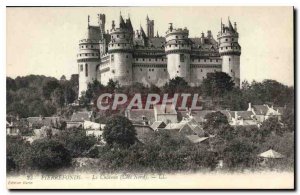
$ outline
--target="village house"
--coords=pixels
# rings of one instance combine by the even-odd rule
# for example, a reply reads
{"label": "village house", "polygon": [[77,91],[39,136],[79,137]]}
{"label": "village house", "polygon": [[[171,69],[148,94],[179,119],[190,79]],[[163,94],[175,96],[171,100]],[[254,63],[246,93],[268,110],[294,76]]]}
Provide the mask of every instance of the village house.
{"label": "village house", "polygon": [[75,128],[83,127],[84,125],[84,121],[94,121],[95,117],[94,119],[94,113],[91,111],[82,111],[78,112],[74,112],[71,118],[71,120],[66,122],[67,124],[67,128],[68,128],[77,127]]}
{"label": "village house", "polygon": [[[282,108],[275,110],[273,106],[270,106],[266,104],[262,105],[254,105],[252,106],[250,102],[247,111],[252,111],[256,117],[256,118],[260,123],[271,117],[275,117],[279,119],[280,121],[283,112]],[[280,113],[281,111],[282,113]],[[280,112],[279,111],[280,109]]]}

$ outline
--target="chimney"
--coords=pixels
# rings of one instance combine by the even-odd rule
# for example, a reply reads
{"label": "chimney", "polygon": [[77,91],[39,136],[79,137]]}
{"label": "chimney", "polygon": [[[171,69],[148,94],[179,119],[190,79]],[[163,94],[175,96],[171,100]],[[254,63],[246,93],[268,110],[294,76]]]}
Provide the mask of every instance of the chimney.
{"label": "chimney", "polygon": [[248,104],[248,110],[246,111],[252,111],[252,106],[250,101]]}
{"label": "chimney", "polygon": [[237,110],[236,112],[235,110],[235,120],[238,120]]}

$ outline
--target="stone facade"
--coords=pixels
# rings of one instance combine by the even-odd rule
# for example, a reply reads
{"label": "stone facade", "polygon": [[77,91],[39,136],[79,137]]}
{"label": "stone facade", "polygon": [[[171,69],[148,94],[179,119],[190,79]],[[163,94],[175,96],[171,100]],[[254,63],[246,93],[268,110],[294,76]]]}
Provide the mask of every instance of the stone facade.
{"label": "stone facade", "polygon": [[189,38],[189,30],[186,28],[174,28],[172,23],[171,23],[164,37],[158,35],[154,36],[154,20],[150,20],[148,15],[146,19],[147,31],[147,36],[142,27],[134,32],[130,18],[125,20],[120,16],[118,28],[113,20],[110,30],[105,31],[105,14],[98,14],[98,26],[93,26],[89,24],[86,37],[79,42],[79,52],[77,56],[79,79],[79,94],[87,89],[87,85],[95,79],[106,85],[110,79],[115,81],[119,81],[120,85],[129,85],[136,81],[148,86],[152,84],[161,87],[169,80],[178,76],[184,78],[190,85],[195,86],[199,85],[209,72],[222,71],[228,73],[234,80],[236,85],[240,86],[240,60],[241,48],[238,42],[239,35],[237,31],[236,23],[232,26],[230,19],[227,26],[221,23],[221,30],[218,34],[217,41],[213,38],[211,31],[207,31],[206,37],[203,32],[199,38]]}

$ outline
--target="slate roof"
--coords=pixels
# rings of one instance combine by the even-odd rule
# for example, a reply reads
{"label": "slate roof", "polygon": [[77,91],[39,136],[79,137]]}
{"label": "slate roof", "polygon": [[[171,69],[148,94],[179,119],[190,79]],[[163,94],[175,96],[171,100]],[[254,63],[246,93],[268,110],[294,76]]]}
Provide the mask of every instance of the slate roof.
{"label": "slate roof", "polygon": [[155,106],[154,104],[154,109],[158,110],[157,111],[157,114],[177,114],[177,111],[175,110],[175,106],[171,104],[167,104],[164,106],[161,104],[156,104]]}
{"label": "slate roof", "polygon": [[286,108],[282,107],[273,107],[274,109],[275,110],[279,112],[279,114],[283,115],[284,112]]}
{"label": "slate roof", "polygon": [[155,130],[159,129],[160,128],[165,128],[166,126],[166,124],[162,121],[155,121],[151,126],[152,129]]}
{"label": "slate roof", "polygon": [[74,112],[71,118],[71,121],[74,122],[76,121],[77,122],[90,121],[91,120],[90,117],[92,114],[91,112],[76,112],[75,114]]}
{"label": "slate roof", "polygon": [[252,111],[235,111],[237,112],[237,116],[245,120],[253,120],[252,117],[254,114]]}
{"label": "slate roof", "polygon": [[138,121],[142,121],[144,116],[145,117],[150,121],[153,122],[155,121],[154,110],[152,109],[131,109],[133,110],[129,110],[130,120]]}
{"label": "slate roof", "polygon": [[26,119],[30,124],[34,125],[33,124],[35,125],[50,126],[54,125],[58,123],[60,119],[60,117],[29,117]]}
{"label": "slate roof", "polygon": [[86,37],[87,39],[100,40],[101,38],[101,34],[100,27],[98,26],[90,26],[92,25],[88,26],[88,28]]}
{"label": "slate roof", "polygon": [[192,111],[192,115],[195,120],[199,123],[199,122],[203,122],[204,119],[207,114],[215,112],[214,110],[202,110],[200,111]]}

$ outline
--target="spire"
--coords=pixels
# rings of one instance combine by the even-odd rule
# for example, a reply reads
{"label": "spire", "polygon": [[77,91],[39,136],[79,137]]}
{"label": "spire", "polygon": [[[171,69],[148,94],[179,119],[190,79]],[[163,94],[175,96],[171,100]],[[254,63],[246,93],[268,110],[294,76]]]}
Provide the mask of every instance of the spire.
{"label": "spire", "polygon": [[158,31],[157,30],[157,35],[155,36],[159,37]]}
{"label": "spire", "polygon": [[121,14],[121,10],[120,13],[120,23],[119,27],[122,28],[124,28],[126,26],[123,18]]}
{"label": "spire", "polygon": [[146,20],[149,21],[149,18],[147,13]]}
{"label": "spire", "polygon": [[140,31],[143,38],[146,38],[147,37],[141,25],[140,27]]}
{"label": "spire", "polygon": [[88,27],[90,24],[90,15],[88,15]]}
{"label": "spire", "polygon": [[228,18],[228,23],[229,31],[235,32],[233,31],[235,31],[232,25],[229,17]]}

